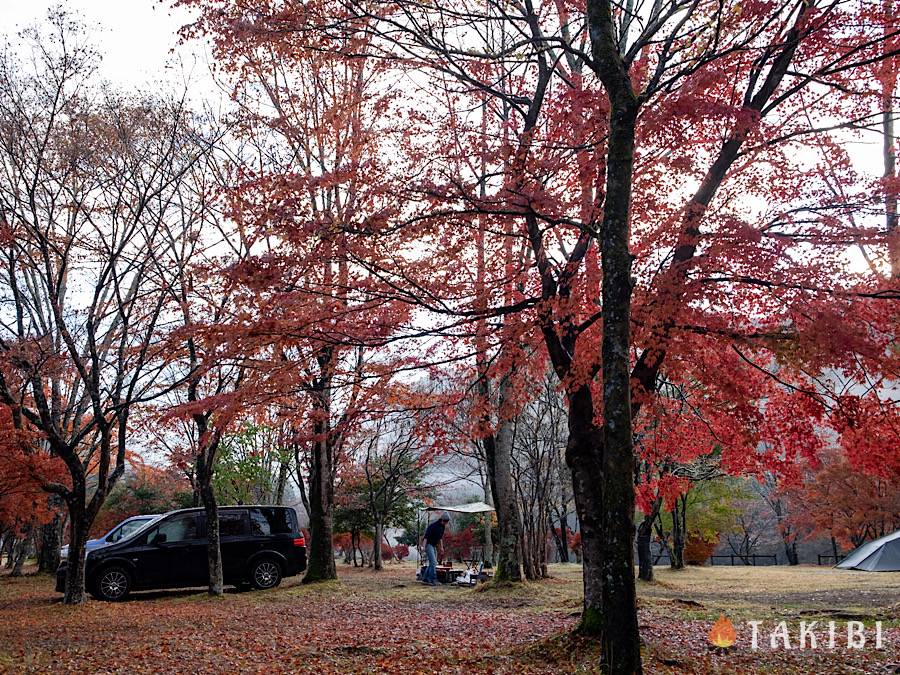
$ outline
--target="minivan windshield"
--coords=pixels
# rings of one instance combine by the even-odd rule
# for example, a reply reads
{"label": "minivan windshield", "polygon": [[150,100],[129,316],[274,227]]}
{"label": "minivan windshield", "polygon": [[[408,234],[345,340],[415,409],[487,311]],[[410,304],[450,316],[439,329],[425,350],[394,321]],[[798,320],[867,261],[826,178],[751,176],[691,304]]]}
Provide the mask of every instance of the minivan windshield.
{"label": "minivan windshield", "polygon": [[160,515],[154,515],[134,519],[122,524],[116,528],[106,537],[106,541],[110,543],[115,543],[130,538],[140,532],[153,523],[157,522],[162,516]]}
{"label": "minivan windshield", "polygon": [[134,534],[150,521],[154,520],[155,516],[147,516],[145,517],[138,517],[128,520],[112,530],[104,539],[109,543],[115,543]]}

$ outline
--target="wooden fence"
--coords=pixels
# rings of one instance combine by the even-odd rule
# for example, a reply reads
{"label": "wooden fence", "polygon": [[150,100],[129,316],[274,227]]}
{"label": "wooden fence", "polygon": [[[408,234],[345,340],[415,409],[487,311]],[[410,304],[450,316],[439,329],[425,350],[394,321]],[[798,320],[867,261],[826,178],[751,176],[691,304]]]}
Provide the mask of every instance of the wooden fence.
{"label": "wooden fence", "polygon": [[[755,566],[760,565],[778,565],[777,555],[755,554],[747,555],[711,555],[708,563],[712,566],[716,565],[716,559],[729,560],[731,563],[719,563],[717,564],[743,565]],[[763,562],[756,562],[759,560]]]}
{"label": "wooden fence", "polygon": [[[779,565],[778,560],[776,555],[764,554],[734,555],[728,554],[718,554],[710,556],[707,562],[711,566],[721,565],[742,566],[754,566]],[[667,551],[663,550],[656,553],[653,557],[653,565],[657,565],[663,558],[669,561],[670,557]]]}

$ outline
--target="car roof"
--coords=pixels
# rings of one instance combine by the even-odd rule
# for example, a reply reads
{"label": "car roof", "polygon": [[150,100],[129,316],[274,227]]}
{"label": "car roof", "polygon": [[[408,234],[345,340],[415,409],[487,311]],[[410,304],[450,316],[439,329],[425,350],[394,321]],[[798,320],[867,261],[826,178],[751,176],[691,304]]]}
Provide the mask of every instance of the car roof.
{"label": "car roof", "polygon": [[[233,505],[217,506],[218,511],[224,511],[238,509],[260,508],[279,509],[293,509],[293,507],[281,505],[261,504],[249,504],[245,505]],[[168,516],[179,513],[188,513],[195,512],[202,513],[206,511],[203,507],[192,507],[192,508],[172,510],[162,515]]]}

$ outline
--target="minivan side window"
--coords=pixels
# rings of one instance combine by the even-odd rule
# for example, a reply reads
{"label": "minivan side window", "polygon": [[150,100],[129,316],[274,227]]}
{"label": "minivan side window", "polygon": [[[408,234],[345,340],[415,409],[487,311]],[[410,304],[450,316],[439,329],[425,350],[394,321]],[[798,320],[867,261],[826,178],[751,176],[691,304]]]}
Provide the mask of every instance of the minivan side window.
{"label": "minivan side window", "polygon": [[246,531],[244,515],[244,511],[239,510],[237,511],[227,511],[219,513],[219,532],[220,536],[235,536],[246,535]]}
{"label": "minivan side window", "polygon": [[267,536],[271,534],[271,528],[269,522],[259,509],[250,509],[250,518],[251,534],[258,536]]}
{"label": "minivan side window", "polygon": [[293,533],[293,525],[289,517],[287,508],[276,508],[258,507],[250,509],[251,527],[253,535],[288,534]]}
{"label": "minivan side window", "polygon": [[163,522],[149,534],[147,540],[148,544],[154,543],[158,538],[160,534],[164,534],[166,543],[170,543],[195,539],[198,538],[197,520],[196,515],[192,513],[177,515]]}

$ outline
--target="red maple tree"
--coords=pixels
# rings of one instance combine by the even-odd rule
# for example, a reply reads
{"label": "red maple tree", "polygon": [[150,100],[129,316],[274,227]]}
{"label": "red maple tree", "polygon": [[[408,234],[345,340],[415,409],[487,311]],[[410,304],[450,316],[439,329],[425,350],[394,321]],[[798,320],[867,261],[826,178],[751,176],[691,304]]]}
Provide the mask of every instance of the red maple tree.
{"label": "red maple tree", "polygon": [[[640,670],[632,565],[634,428],[656,417],[655,400],[690,391],[690,413],[667,454],[706,453],[714,443],[727,471],[786,470],[821,447],[815,426],[845,428],[854,407],[884,402],[880,389],[896,370],[893,269],[884,274],[895,238],[894,182],[855,171],[846,141],[882,123],[885,87],[891,86],[880,65],[897,56],[895,18],[873,3],[859,8],[827,3],[714,5],[657,6],[640,22],[610,2],[528,4],[515,9],[465,2],[465,11],[400,2],[389,6],[320,2],[297,7],[270,2],[196,2],[204,27],[239,44],[244,37],[290,58],[321,58],[321,46],[350,73],[373,54],[428,83],[432,97],[407,100],[406,139],[394,147],[416,171],[398,194],[396,176],[375,170],[358,184],[402,200],[392,209],[377,208],[379,240],[357,237],[345,218],[318,255],[354,263],[329,275],[311,275],[346,317],[347,290],[371,296],[419,307],[435,318],[428,331],[497,355],[500,379],[513,384],[512,400],[528,389],[511,374],[548,358],[567,396],[570,437],[566,456],[573,475],[585,566],[584,630],[601,633],[610,669],[625,672]],[[281,126],[308,122],[309,105],[277,116]],[[872,264],[867,270],[847,260],[850,249],[863,251]],[[886,225],[861,215],[868,209],[886,209]],[[315,176],[315,186],[335,186],[333,172]],[[303,131],[318,139],[334,117]],[[244,53],[219,39],[225,60]],[[397,255],[414,240],[419,251]],[[879,447],[894,439],[890,426]]]}

